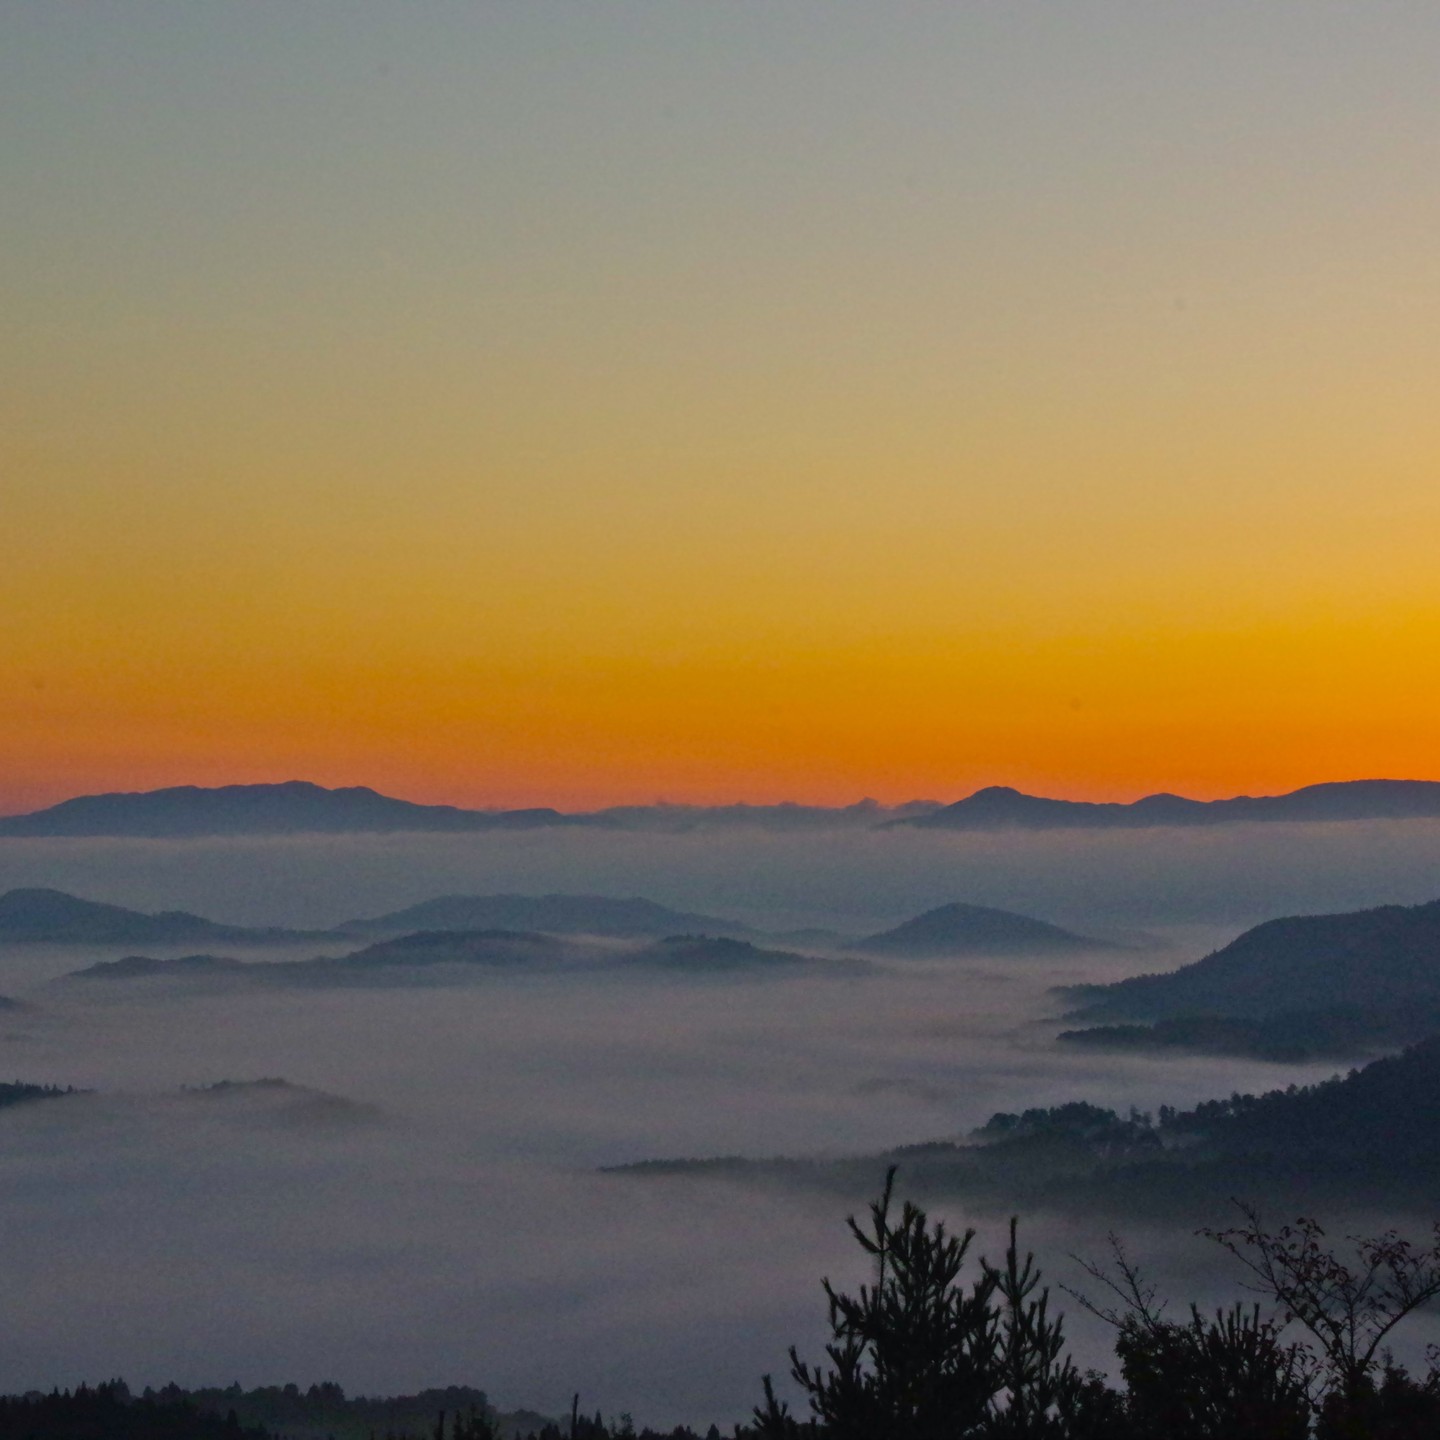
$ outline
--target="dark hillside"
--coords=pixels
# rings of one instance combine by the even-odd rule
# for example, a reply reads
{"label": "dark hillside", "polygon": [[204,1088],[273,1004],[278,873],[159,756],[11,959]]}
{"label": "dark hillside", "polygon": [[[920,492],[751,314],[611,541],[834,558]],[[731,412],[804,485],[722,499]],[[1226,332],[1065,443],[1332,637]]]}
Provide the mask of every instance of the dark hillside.
{"label": "dark hillside", "polygon": [[168,911],[152,914],[81,898],[50,888],[13,889],[0,896],[0,943],[32,943],[36,942],[114,944],[264,943],[301,938],[305,933],[224,925],[184,911]]}
{"label": "dark hillside", "polygon": [[1285,1208],[1367,1204],[1433,1209],[1440,1190],[1440,1041],[1439,1037],[1320,1085],[1207,1101],[1185,1112],[1163,1107],[1158,1114],[1121,1114],[1080,1101],[1018,1114],[997,1114],[969,1140],[938,1140],[840,1160],[723,1158],[642,1162],[619,1170],[638,1177],[685,1175],[756,1184],[812,1187],[861,1198],[892,1163],[900,1166],[909,1191],[995,1207],[1093,1211],[1114,1216],[1216,1217],[1225,1213],[1234,1195]]}
{"label": "dark hillside", "polygon": [[1082,987],[1066,992],[1085,1007],[1078,1013],[1086,1018],[1148,1019],[1200,1015],[1252,1017],[1340,1005],[1381,1009],[1418,1004],[1440,1006],[1440,901],[1414,906],[1389,906],[1356,912],[1275,919],[1252,928],[1225,947],[1175,972],[1135,977],[1106,986]]}

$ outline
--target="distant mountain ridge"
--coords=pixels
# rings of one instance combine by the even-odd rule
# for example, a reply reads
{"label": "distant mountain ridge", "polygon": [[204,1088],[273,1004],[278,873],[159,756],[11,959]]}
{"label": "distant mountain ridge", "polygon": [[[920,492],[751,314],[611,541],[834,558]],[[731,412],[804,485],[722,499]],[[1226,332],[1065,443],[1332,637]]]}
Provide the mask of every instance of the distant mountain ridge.
{"label": "distant mountain ridge", "polygon": [[862,828],[928,813],[939,802],[918,801],[888,809],[871,800],[836,809],[795,804],[706,806],[661,804],[569,813],[547,807],[487,810],[404,801],[363,786],[332,789],[298,780],[273,784],[232,785],[210,788],[183,786],[137,792],[117,792],[77,797],[32,813],[0,818],[0,838],[83,837],[196,838],[208,836],[431,832],[459,833],[565,827],[683,831],[703,826],[752,826],[790,830],[842,824]]}
{"label": "distant mountain ridge", "polygon": [[1321,783],[1279,795],[1201,801],[1167,793],[1153,794],[1130,803],[1069,801],[1029,795],[1009,787],[994,786],[981,789],[963,800],[923,815],[895,819],[890,825],[955,830],[1184,827],[1243,822],[1288,822],[1428,818],[1440,818],[1440,781],[1374,779]]}
{"label": "distant mountain ridge", "polygon": [[331,789],[303,781],[208,788],[192,786],[80,796],[32,813],[0,818],[0,837],[77,837],[196,838],[204,836],[503,831],[566,826],[665,831],[746,827],[791,831],[830,827],[889,828],[900,826],[950,830],[1150,828],[1246,822],[1440,818],[1440,781],[1372,779],[1321,783],[1280,795],[1202,801],[1171,794],[1154,794],[1130,803],[1073,801],[1030,795],[1006,786],[990,786],[950,805],[920,799],[887,809],[871,799],[838,808],[795,804],[698,806],[663,803],[567,813],[549,807],[485,810],[404,801],[362,786]]}
{"label": "distant mountain ridge", "polygon": [[149,838],[177,838],[225,835],[487,830],[605,823],[592,816],[565,815],[548,808],[499,811],[467,810],[452,806],[418,804],[389,797],[363,786],[329,789],[304,781],[208,788],[182,786],[143,792],[112,793],[78,797],[37,812],[0,819],[0,836],[19,837],[95,836]]}

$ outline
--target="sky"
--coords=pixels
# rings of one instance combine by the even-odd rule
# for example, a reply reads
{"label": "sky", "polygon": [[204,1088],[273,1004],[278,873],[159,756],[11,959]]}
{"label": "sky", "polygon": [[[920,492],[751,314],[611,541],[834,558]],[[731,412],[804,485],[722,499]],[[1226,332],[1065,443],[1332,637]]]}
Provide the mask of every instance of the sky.
{"label": "sky", "polygon": [[0,21],[0,812],[90,791],[302,778],[472,805],[954,798],[988,782],[1100,800],[1166,789],[1209,797],[1369,775],[1433,777],[1440,710],[1440,405],[1439,11],[1429,4],[986,5],[965,3],[377,3],[373,0],[60,6],[7,0]]}

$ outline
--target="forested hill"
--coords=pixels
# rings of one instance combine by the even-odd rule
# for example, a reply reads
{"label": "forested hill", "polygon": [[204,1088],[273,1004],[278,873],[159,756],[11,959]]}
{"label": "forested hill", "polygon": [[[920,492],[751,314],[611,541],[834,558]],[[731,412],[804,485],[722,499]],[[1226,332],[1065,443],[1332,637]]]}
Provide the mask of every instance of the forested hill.
{"label": "forested hill", "polygon": [[8,1083],[0,1083],[0,1109],[19,1104],[54,1098],[58,1098],[77,1093],[73,1088],[47,1085],[39,1085],[17,1081]]}
{"label": "forested hill", "polygon": [[1204,1220],[1224,1213],[1232,1196],[1301,1207],[1359,1202],[1431,1208],[1440,1189],[1440,1037],[1316,1086],[1216,1099],[1189,1109],[1125,1115],[1081,1101],[1015,1114],[998,1114],[968,1141],[937,1141],[838,1160],[728,1158],[639,1162],[615,1171],[640,1178],[677,1174],[762,1184],[798,1185],[836,1191],[849,1201],[864,1198],[891,1164],[900,1166],[908,1192],[933,1198],[962,1199],[999,1208],[1090,1210],[1115,1215],[1179,1215]]}
{"label": "forested hill", "polygon": [[1155,1018],[1202,1014],[1250,1017],[1339,1005],[1373,1007],[1440,1004],[1440,901],[1414,906],[1389,906],[1355,912],[1276,919],[1252,928],[1218,951],[1171,973],[1135,977],[1105,986],[1076,988],[1065,992],[1082,1004],[1084,1018]]}

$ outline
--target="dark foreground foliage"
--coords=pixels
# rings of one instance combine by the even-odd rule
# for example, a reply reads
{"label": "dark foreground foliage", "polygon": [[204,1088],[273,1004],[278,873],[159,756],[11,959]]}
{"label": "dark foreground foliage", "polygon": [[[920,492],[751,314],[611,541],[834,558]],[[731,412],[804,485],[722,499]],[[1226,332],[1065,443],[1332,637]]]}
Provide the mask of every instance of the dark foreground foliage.
{"label": "dark foreground foliage", "polygon": [[[243,1390],[239,1385],[186,1391],[172,1384],[152,1394],[162,1400],[188,1402],[211,1414],[235,1413],[241,1424],[294,1440],[383,1440],[383,1436],[432,1435],[439,1416],[444,1415],[446,1440],[491,1440],[477,1427],[499,1422],[483,1390],[460,1386],[426,1390],[414,1395],[387,1397],[348,1396],[339,1384],[327,1382],[303,1388],[293,1383]],[[542,1416],[515,1418],[543,1423]]]}
{"label": "dark foreground foliage", "polygon": [[264,1440],[264,1431],[242,1426],[232,1411],[223,1416],[205,1412],[189,1402],[157,1397],[132,1397],[122,1381],[114,1381],[94,1387],[80,1386],[74,1391],[0,1398],[0,1440]]}
{"label": "dark foreground foliage", "polygon": [[1120,1388],[1098,1373],[1080,1374],[1065,1352],[1062,1320],[1053,1314],[1032,1255],[1020,1256],[1013,1220],[1002,1264],[980,1260],[966,1273],[974,1232],[953,1236],[911,1202],[892,1214],[893,1168],[865,1226],[851,1218],[851,1233],[874,1262],[874,1280],[852,1297],[824,1282],[831,1334],[824,1364],[810,1364],[791,1349],[791,1377],[806,1397],[808,1417],[794,1416],[767,1376],[753,1427],[758,1440],[1308,1440],[1431,1440],[1440,1435],[1440,1356],[1418,1380],[1394,1363],[1384,1344],[1403,1319],[1440,1297],[1440,1226],[1431,1247],[1417,1246],[1391,1232],[1333,1249],[1314,1220],[1266,1231],[1254,1210],[1242,1208],[1242,1225],[1208,1235],[1244,1264],[1264,1302],[1172,1319],[1116,1239],[1108,1265],[1087,1264],[1099,1298],[1074,1294],[1080,1305],[1115,1327]]}
{"label": "dark foreground foliage", "polygon": [[[831,1337],[819,1362],[790,1351],[790,1375],[808,1413],[795,1414],[767,1376],[750,1427],[735,1427],[735,1440],[1440,1440],[1440,1351],[1429,1352],[1425,1373],[1415,1377],[1393,1360],[1387,1341],[1408,1317],[1440,1300],[1440,1223],[1430,1244],[1415,1244],[1393,1231],[1335,1242],[1310,1218],[1269,1230],[1252,1207],[1240,1206],[1238,1226],[1204,1233],[1241,1264],[1259,1301],[1173,1317],[1115,1236],[1106,1262],[1082,1262],[1093,1284],[1090,1293],[1068,1292],[1087,1312],[1114,1327],[1118,1379],[1076,1368],[1033,1255],[1021,1251],[1014,1219],[1000,1263],[973,1255],[975,1231],[953,1234],[910,1200],[895,1210],[893,1167],[865,1222],[849,1219],[851,1235],[873,1262],[873,1279],[852,1296],[823,1281]],[[0,1399],[0,1440],[702,1440],[694,1430],[637,1431],[627,1414],[614,1421],[580,1415],[578,1395],[566,1419],[496,1414],[482,1391],[459,1387],[388,1399],[350,1398],[335,1384],[185,1392],[174,1385],[133,1397],[121,1381],[97,1387]],[[999,1130],[1021,1134],[1056,1123],[1054,1112],[999,1118]],[[1059,1117],[1068,1125],[1108,1125],[1108,1112],[1073,1108]],[[712,1425],[703,1440],[722,1440]]]}
{"label": "dark foreground foliage", "polygon": [[71,1087],[29,1084],[18,1080],[8,1083],[0,1083],[0,1108],[38,1100],[59,1098],[78,1093]]}

